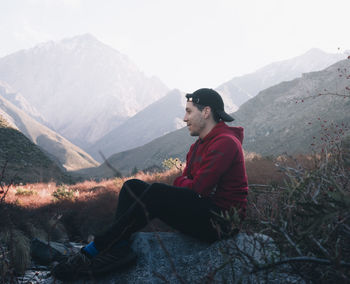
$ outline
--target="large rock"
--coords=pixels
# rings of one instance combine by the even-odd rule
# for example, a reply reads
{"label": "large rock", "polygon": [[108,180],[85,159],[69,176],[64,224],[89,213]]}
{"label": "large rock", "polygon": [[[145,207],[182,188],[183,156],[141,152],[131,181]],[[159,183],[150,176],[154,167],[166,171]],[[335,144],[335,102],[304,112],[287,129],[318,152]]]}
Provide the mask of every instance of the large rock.
{"label": "large rock", "polygon": [[[280,255],[271,238],[264,235],[254,234],[256,235],[239,234],[233,239],[221,241],[212,244],[204,243],[190,237],[177,233],[138,233],[134,235],[132,247],[138,256],[137,264],[123,271],[109,274],[102,278],[78,281],[74,283],[165,283],[268,283],[304,283],[301,279],[284,273],[276,272],[267,275],[263,272],[256,274],[251,273],[253,267],[252,262],[263,264]],[[53,279],[45,272],[36,273],[32,271],[27,276],[26,280],[32,275],[31,283],[62,283]]]}

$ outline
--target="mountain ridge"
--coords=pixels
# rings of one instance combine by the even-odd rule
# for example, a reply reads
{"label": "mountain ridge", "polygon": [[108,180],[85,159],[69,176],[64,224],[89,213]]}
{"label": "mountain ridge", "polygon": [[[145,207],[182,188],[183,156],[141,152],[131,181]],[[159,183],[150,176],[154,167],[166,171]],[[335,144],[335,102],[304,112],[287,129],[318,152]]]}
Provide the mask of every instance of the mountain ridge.
{"label": "mountain ridge", "polygon": [[[345,59],[334,64],[323,70],[303,74],[301,78],[283,82],[262,91],[256,96],[242,105],[240,109],[232,114],[236,121],[228,125],[244,126],[245,134],[243,145],[245,151],[254,152],[264,155],[278,155],[287,152],[288,154],[309,153],[317,149],[312,147],[312,143],[322,148],[322,136],[326,122],[329,127],[344,124],[350,126],[350,79],[350,59]],[[140,147],[113,155],[108,158],[108,162],[123,173],[129,173],[136,165],[139,170],[151,165],[160,166],[163,160],[171,157],[185,160],[185,156],[191,144],[195,140],[190,139],[187,129],[183,128],[156,139]],[[95,170],[96,177],[108,173],[105,162]],[[346,97],[330,95],[326,93],[337,93]],[[347,76],[340,76],[344,70],[348,70]],[[90,169],[90,174],[94,173],[93,169]],[[319,96],[320,92],[325,94]]]}
{"label": "mountain ridge", "polygon": [[48,153],[49,153],[50,157],[55,157],[54,160],[66,170],[77,170],[83,168],[91,167],[99,165],[92,157],[81,149],[47,127],[38,122],[7,100],[3,98],[0,92],[0,113],[13,128],[21,132],[29,139]]}
{"label": "mountain ridge", "polygon": [[11,183],[44,182],[54,181],[59,182],[70,182],[73,180],[67,175],[62,170],[42,152],[40,148],[34,144],[18,130],[12,127],[10,123],[0,114],[0,169],[3,174],[0,181],[6,183]]}
{"label": "mountain ridge", "polygon": [[60,41],[43,43],[30,49],[22,50],[4,57],[0,59],[0,79],[6,82],[27,99],[53,127],[53,129],[79,146],[86,147],[151,103],[164,96],[168,89],[158,78],[154,77],[149,78],[142,72],[138,70],[137,66],[124,55],[88,34],[65,39]]}

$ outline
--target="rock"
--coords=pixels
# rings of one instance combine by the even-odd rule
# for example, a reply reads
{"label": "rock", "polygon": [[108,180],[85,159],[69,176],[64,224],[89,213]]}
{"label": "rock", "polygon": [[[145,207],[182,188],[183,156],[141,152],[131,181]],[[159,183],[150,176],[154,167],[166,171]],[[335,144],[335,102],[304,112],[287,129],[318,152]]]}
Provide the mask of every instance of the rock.
{"label": "rock", "polygon": [[[233,239],[219,241],[212,244],[205,243],[179,233],[138,233],[134,234],[133,239],[132,247],[138,256],[137,263],[126,270],[110,274],[98,279],[80,280],[73,283],[102,283],[100,284],[118,283],[221,283],[304,283],[301,279],[290,274],[277,271],[265,275],[264,272],[252,274],[253,262],[262,264],[278,257],[279,253],[272,239],[264,235],[259,234],[249,235],[240,233]],[[32,283],[61,283],[60,281],[52,279],[48,274],[39,282]]]}
{"label": "rock", "polygon": [[47,265],[54,261],[59,261],[63,258],[77,251],[73,246],[69,245],[65,245],[61,243],[55,242],[49,242],[41,240],[37,238],[36,238],[32,240],[31,245],[31,253],[32,259],[36,262],[40,264]]}

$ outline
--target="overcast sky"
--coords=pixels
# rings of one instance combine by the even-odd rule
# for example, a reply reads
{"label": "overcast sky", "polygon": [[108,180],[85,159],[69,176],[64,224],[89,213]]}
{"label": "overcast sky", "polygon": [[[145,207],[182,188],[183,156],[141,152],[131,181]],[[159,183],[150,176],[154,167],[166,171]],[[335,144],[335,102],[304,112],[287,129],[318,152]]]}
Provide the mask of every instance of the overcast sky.
{"label": "overcast sky", "polygon": [[125,54],[143,71],[148,75],[156,75],[170,88],[178,88],[188,93],[202,87],[215,87],[235,76],[246,74],[272,62],[290,58],[301,54],[314,47],[333,53],[342,52],[350,48],[350,30],[349,26],[350,0],[289,0],[172,0],[15,0],[0,0],[0,58],[20,49],[32,47],[39,43],[50,40],[59,40],[81,34],[90,33],[103,42]]}

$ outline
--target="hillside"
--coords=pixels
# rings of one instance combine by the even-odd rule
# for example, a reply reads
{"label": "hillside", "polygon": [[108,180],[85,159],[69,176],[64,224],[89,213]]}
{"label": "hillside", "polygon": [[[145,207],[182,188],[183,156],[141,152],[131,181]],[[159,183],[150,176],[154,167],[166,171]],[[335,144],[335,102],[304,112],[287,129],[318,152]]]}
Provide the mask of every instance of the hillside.
{"label": "hillside", "polygon": [[60,166],[68,170],[77,170],[83,168],[93,167],[99,164],[85,152],[58,134],[47,127],[41,124],[9,102],[8,100],[4,99],[0,92],[0,115],[2,115],[13,128],[17,129],[35,144],[39,146],[43,150]]}
{"label": "hillside", "polygon": [[[189,135],[187,128],[183,128],[172,132],[154,140],[140,147],[119,153],[115,154],[108,158],[108,162],[114,167],[119,170],[122,174],[127,175],[131,172],[134,167],[141,170],[155,166],[162,167],[162,161],[171,157],[180,157],[183,161],[190,146],[195,140],[195,138]],[[115,175],[104,162],[98,168],[84,169],[77,173],[83,175],[90,177],[94,177],[98,178],[105,177],[111,177]]]}
{"label": "hillside", "polygon": [[87,147],[129,118],[153,102],[165,95],[168,89],[160,80],[154,77],[148,77],[138,69],[136,65],[126,56],[114,49],[104,44],[90,34],[87,34],[54,42],[47,42],[26,50],[22,50],[4,57],[0,59],[0,79],[6,82],[21,93],[26,99],[58,133],[80,147]]}
{"label": "hillside", "polygon": [[[107,157],[113,154],[128,150],[145,144],[169,132],[174,131],[179,128],[181,122],[184,114],[184,106],[185,102],[184,95],[181,96],[179,92],[171,91],[167,95],[138,113],[119,126],[114,129],[86,150],[96,159],[101,161],[101,157],[97,152],[101,150]],[[290,59],[272,63],[252,73],[237,77],[219,86],[217,89],[222,95],[225,102],[225,107],[227,112],[233,112],[237,110],[239,106],[254,96],[260,91],[266,88],[284,81],[291,80],[302,76],[302,73],[324,69],[335,62],[345,58],[345,54],[332,54],[324,52],[318,49],[312,49],[304,54]]]}
{"label": "hillside", "polygon": [[[267,155],[276,155],[285,152],[290,154],[312,152],[317,146],[321,147],[325,142],[327,134],[331,141],[336,139],[350,124],[350,105],[349,88],[350,84],[348,71],[343,75],[345,69],[350,71],[350,60],[346,59],[335,64],[321,71],[304,74],[301,78],[279,84],[263,91],[245,104],[234,114],[238,123],[245,128],[245,149]],[[344,97],[331,94],[346,95]]]}
{"label": "hillside", "polygon": [[1,181],[7,183],[11,182],[18,183],[48,182],[52,180],[59,182],[69,182],[70,178],[62,172],[60,168],[53,162],[35,145],[32,142],[16,129],[12,128],[5,118],[0,115],[0,173],[5,167],[4,176]]}
{"label": "hillside", "polygon": [[[334,131],[340,131],[340,126],[343,130],[350,125],[350,97],[327,95],[318,96],[319,93],[327,94],[332,93],[344,95],[349,95],[349,77],[343,75],[345,69],[350,71],[350,60],[343,60],[321,71],[308,73],[297,79],[288,82],[284,82],[263,91],[241,106],[239,110],[233,114],[236,120],[231,124],[245,127],[245,136],[243,146],[246,151],[259,153],[265,155],[277,155],[287,152],[288,154],[305,153],[320,149],[324,143],[324,137],[327,132],[335,139]],[[142,169],[151,165],[160,165],[165,158],[172,157],[177,157],[183,160],[188,149],[193,140],[189,137],[187,129],[183,128],[156,139],[141,147],[113,155],[107,160],[114,166],[123,172],[130,172],[134,166]],[[106,167],[103,163],[96,171],[100,175]]]}
{"label": "hillside", "polygon": [[241,105],[258,94],[260,91],[284,81],[289,81],[302,76],[303,73],[322,70],[335,63],[346,58],[346,54],[339,54],[327,53],[319,49],[313,48],[303,54],[293,58],[272,63],[259,69],[252,73],[232,78],[231,80],[219,86],[217,90],[221,93],[228,96],[237,107],[234,111],[238,109]]}
{"label": "hillside", "polygon": [[108,157],[113,154],[128,150],[145,144],[153,140],[177,129],[182,128],[185,124],[183,120],[185,103],[184,94],[177,89],[171,91],[165,96],[156,102],[147,107],[129,119],[121,125],[113,130],[97,142],[90,148],[88,150],[95,159],[99,160],[101,157],[97,152],[102,151],[106,157]]}

